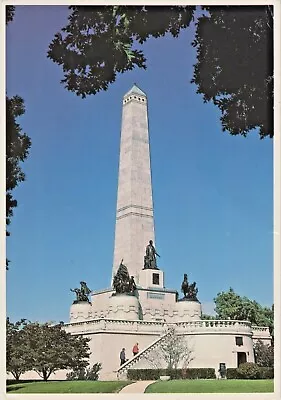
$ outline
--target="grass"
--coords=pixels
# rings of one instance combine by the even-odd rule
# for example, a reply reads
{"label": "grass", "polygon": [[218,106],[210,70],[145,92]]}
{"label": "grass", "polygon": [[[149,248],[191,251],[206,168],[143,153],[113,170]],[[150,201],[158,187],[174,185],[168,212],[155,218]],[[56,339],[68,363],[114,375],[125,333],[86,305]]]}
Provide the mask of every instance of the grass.
{"label": "grass", "polygon": [[147,387],[145,393],[252,393],[273,392],[274,390],[273,380],[199,380],[185,380],[159,381]]}
{"label": "grass", "polygon": [[7,392],[19,394],[24,393],[116,393],[120,391],[123,387],[131,383],[130,381],[50,381],[48,382],[40,382],[24,383],[12,384],[7,386]]}

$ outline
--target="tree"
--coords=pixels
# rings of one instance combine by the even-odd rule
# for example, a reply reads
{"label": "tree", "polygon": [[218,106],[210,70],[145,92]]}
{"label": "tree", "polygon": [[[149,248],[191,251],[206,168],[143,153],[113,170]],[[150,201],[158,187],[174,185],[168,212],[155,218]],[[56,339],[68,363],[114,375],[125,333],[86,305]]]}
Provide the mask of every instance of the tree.
{"label": "tree", "polygon": [[160,356],[165,360],[168,370],[177,369],[181,363],[183,368],[186,368],[193,359],[193,351],[189,347],[186,341],[186,337],[177,335],[173,332],[164,342],[160,344]]}
{"label": "tree", "polygon": [[56,372],[57,370],[70,368],[75,369],[80,369],[84,368],[89,364],[88,360],[90,355],[88,342],[91,340],[80,336],[75,336],[65,331],[61,325],[50,326],[49,324],[30,323],[24,328],[25,332],[26,345],[29,352],[29,364],[32,365],[32,369],[37,372],[40,377],[45,381],[49,378],[51,374]]}
{"label": "tree", "polygon": [[30,366],[28,362],[28,351],[26,345],[24,332],[24,328],[28,322],[24,319],[13,323],[7,317],[6,324],[6,361],[7,371],[11,373],[18,382],[21,375],[22,374],[30,369]]}
{"label": "tree", "polygon": [[268,345],[264,344],[261,340],[259,340],[254,344],[254,348],[255,360],[258,366],[265,367],[274,367],[274,346],[272,345]]}
{"label": "tree", "polygon": [[159,368],[163,367],[165,364],[165,368],[169,371],[176,369],[180,366],[184,369],[187,367],[194,358],[193,355],[193,351],[190,346],[185,335],[178,335],[174,327],[170,327],[168,331],[166,336],[162,338],[158,346],[149,354],[145,357],[154,367]]}
{"label": "tree", "polygon": [[[219,109],[222,115],[221,120],[222,128],[234,135],[240,134],[246,136],[251,129],[258,128],[261,139],[266,136],[273,137],[273,18],[271,6],[203,6],[198,13],[195,38],[192,44],[197,50],[197,62],[194,67],[193,83],[197,84],[197,93],[202,94],[205,102],[212,101]],[[146,57],[139,47],[150,37],[159,38],[169,33],[176,38],[182,29],[186,29],[194,18],[195,6],[167,6],[163,7],[143,6],[70,6],[71,13],[68,19],[68,24],[57,33],[49,46],[48,58],[62,67],[64,74],[62,81],[66,89],[75,93],[82,98],[108,88],[109,84],[114,82],[118,73],[124,73],[137,67],[146,69]]]}
{"label": "tree", "polygon": [[242,297],[234,292],[233,288],[230,288],[228,292],[219,292],[214,300],[216,306],[215,310],[217,319],[245,320],[250,321],[252,325],[263,326],[268,326],[272,335],[273,332],[273,327],[274,319],[273,308],[263,307],[255,301],[251,300],[246,297]]}
{"label": "tree", "polygon": [[6,8],[6,24],[7,24],[12,21],[13,21],[15,10],[15,6],[7,5]]}
{"label": "tree", "polygon": [[216,316],[206,314],[202,313],[201,318],[203,320],[215,320],[217,319]]}
{"label": "tree", "polygon": [[245,137],[251,129],[258,128],[261,139],[267,136],[273,137],[273,15],[271,6],[245,6],[241,7],[233,6],[212,6],[203,8],[208,11],[208,15],[201,16],[197,21],[195,38],[193,45],[197,51],[197,62],[194,67],[194,73],[192,81],[197,85],[197,93],[203,94],[204,102],[211,101],[218,107],[222,115],[221,120],[223,131],[227,130],[233,135],[241,134]]}
{"label": "tree", "polygon": [[69,23],[57,34],[49,46],[48,57],[63,68],[64,78],[61,82],[65,85],[66,89],[75,93],[83,98],[91,94],[95,94],[101,90],[107,90],[109,84],[115,81],[117,73],[123,73],[138,67],[146,70],[146,59],[142,51],[138,50],[139,44],[143,44],[149,37],[160,37],[170,32],[173,37],[177,37],[182,29],[187,27],[192,20],[195,7],[191,6],[168,6],[162,7],[161,19],[158,15],[159,7],[150,6],[70,6],[71,13],[68,19]]}
{"label": "tree", "polygon": [[[22,133],[22,130],[20,126],[17,122],[17,118],[21,116],[25,113],[24,101],[21,97],[16,95],[10,98],[6,95],[6,221],[7,227],[10,223],[13,215],[13,210],[17,205],[17,200],[13,198],[12,192],[19,183],[25,180],[25,175],[20,166],[21,162],[24,162],[28,155],[31,144],[31,140],[26,133]],[[6,24],[13,20],[15,10],[15,6],[6,6]],[[8,269],[9,260],[6,260],[6,268]],[[11,235],[7,229],[6,236]]]}
{"label": "tree", "polygon": [[[20,166],[20,162],[23,162],[27,158],[31,144],[31,140],[22,130],[20,126],[16,121],[17,117],[23,115],[25,111],[23,98],[17,96],[10,98],[6,97],[6,222],[8,226],[11,222],[11,218],[13,215],[13,208],[17,207],[17,202],[13,197],[11,192],[19,183],[25,180],[25,175]],[[9,237],[9,232],[6,233]]]}

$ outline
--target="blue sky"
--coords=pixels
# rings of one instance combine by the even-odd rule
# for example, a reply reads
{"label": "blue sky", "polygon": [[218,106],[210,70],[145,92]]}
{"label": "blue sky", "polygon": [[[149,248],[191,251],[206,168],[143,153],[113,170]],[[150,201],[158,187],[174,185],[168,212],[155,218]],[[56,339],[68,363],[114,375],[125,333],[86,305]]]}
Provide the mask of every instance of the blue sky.
{"label": "blue sky", "polygon": [[107,91],[83,100],[65,90],[59,82],[62,77],[62,70],[46,57],[48,46],[56,32],[66,24],[68,8],[60,6],[21,6],[16,8],[15,20],[7,27],[7,91],[9,96],[17,94],[24,98],[27,113],[17,121],[32,140],[30,155],[22,166],[27,178],[14,192],[18,204],[10,227],[11,235],[7,242],[7,255],[11,262],[7,277],[7,315],[13,320],[24,318],[42,321],[67,321],[73,294],[68,290],[77,286],[80,280],[85,280],[92,290],[109,287],[112,267],[122,98],[135,81],[148,96],[156,238],[157,251],[161,254],[161,267],[165,273],[165,286],[179,290],[184,272],[197,282],[200,302],[210,304],[218,292],[227,290],[231,285],[236,292],[256,300],[265,306],[273,303],[273,143],[271,139],[260,140],[256,133],[251,133],[247,138],[231,136],[221,130],[218,110],[212,104],[204,104],[194,85],[190,84],[196,51],[190,45],[194,32],[193,25],[177,38],[150,39],[143,47],[148,61],[147,71],[135,70],[119,76]]}

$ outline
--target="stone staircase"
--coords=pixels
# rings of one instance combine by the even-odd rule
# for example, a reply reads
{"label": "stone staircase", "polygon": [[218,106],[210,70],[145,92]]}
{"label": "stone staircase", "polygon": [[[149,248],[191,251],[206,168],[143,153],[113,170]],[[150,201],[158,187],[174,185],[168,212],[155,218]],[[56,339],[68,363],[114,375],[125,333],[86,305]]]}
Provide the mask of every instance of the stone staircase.
{"label": "stone staircase", "polygon": [[119,368],[116,372],[117,374],[117,379],[125,379],[127,374],[128,370],[133,368],[140,360],[147,357],[151,351],[155,350],[165,339],[174,333],[174,327],[168,327],[167,331],[164,334],[159,337],[149,345],[138,353],[138,354],[129,360],[121,366]]}

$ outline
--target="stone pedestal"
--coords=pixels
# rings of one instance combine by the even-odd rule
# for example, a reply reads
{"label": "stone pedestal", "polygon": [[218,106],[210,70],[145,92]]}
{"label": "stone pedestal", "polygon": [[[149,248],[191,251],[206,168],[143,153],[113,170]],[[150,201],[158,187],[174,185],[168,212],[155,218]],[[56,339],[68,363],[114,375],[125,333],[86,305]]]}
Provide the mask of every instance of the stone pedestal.
{"label": "stone pedestal", "polygon": [[184,322],[194,320],[200,320],[201,318],[201,303],[198,301],[186,301],[182,300],[184,301],[178,301],[176,304],[176,309],[178,313],[177,322]]}
{"label": "stone pedestal", "polygon": [[70,310],[70,322],[81,322],[92,318],[92,307],[91,303],[81,301],[71,305]]}
{"label": "stone pedestal", "polygon": [[160,289],[164,287],[164,272],[158,269],[142,269],[139,274],[139,285],[144,288],[158,288]]}
{"label": "stone pedestal", "polygon": [[107,318],[117,319],[132,320],[140,320],[140,307],[139,300],[135,296],[123,294],[118,295],[112,295],[109,301]]}

